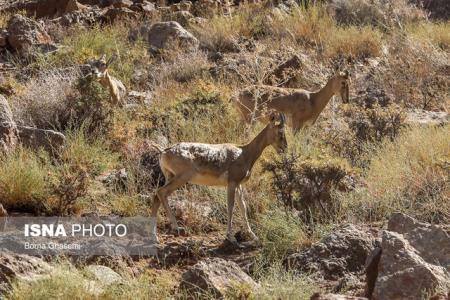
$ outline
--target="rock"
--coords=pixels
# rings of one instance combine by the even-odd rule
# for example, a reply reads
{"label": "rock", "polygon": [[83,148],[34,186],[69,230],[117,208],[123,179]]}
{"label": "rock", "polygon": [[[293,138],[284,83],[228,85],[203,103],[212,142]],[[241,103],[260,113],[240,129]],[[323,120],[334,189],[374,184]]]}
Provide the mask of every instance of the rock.
{"label": "rock", "polygon": [[199,46],[199,41],[189,32],[182,27],[179,23],[174,21],[168,22],[160,22],[153,24],[149,29],[147,26],[143,26],[140,31],[143,38],[148,42],[151,47],[158,49],[162,49],[166,47],[170,41],[178,42],[181,46],[189,48],[193,47],[196,48]]}
{"label": "rock", "polygon": [[170,16],[171,19],[174,20],[184,26],[188,25],[190,22],[194,17],[189,11],[175,11],[177,12],[173,12]]}
{"label": "rock", "polygon": [[222,298],[226,295],[227,290],[237,284],[245,284],[254,290],[258,287],[257,283],[245,273],[244,273],[236,263],[219,258],[209,258],[199,262],[187,270],[182,276],[182,280],[181,287],[191,292],[206,291],[210,293],[217,298]]}
{"label": "rock", "polygon": [[406,117],[406,123],[410,124],[429,125],[441,125],[449,123],[450,119],[450,114],[444,111],[437,112],[433,111],[428,111],[420,109],[413,109],[415,110],[408,111]]}
{"label": "rock", "polygon": [[133,2],[129,0],[112,0],[111,2],[113,7],[118,8],[131,8],[129,7],[133,5]]}
{"label": "rock", "polygon": [[32,16],[36,18],[51,18],[61,16],[66,13],[86,9],[86,7],[75,0],[38,0],[40,1],[32,0],[27,0],[25,1],[17,1],[6,8],[6,11],[12,12],[21,11],[25,11],[27,16]]}
{"label": "rock", "polygon": [[17,51],[22,55],[29,54],[29,51],[34,47],[44,46],[52,44],[52,40],[48,34],[44,29],[42,25],[33,20],[18,14],[16,14],[9,20],[8,25],[8,41],[10,46]]}
{"label": "rock", "polygon": [[142,1],[142,3],[140,3],[134,2],[130,7],[131,10],[142,13],[145,15],[151,15],[156,14],[157,10],[156,9],[155,4],[147,1]]}
{"label": "rock", "polygon": [[119,20],[128,19],[136,19],[139,15],[134,11],[128,8],[124,7],[119,7],[121,8],[113,8],[107,9],[103,14],[101,18],[102,19],[104,23],[105,22],[113,23]]}
{"label": "rock", "polygon": [[109,285],[115,283],[119,283],[123,281],[121,276],[110,268],[105,266],[99,265],[90,265],[85,268],[85,270],[91,274],[99,281],[104,285]]}
{"label": "rock", "polygon": [[2,249],[0,256],[0,291],[7,289],[10,285],[12,280],[16,279],[29,280],[33,280],[49,274],[54,268],[40,258],[39,258],[21,254],[16,254],[12,252]]}
{"label": "rock", "polygon": [[45,130],[31,127],[23,126],[17,126],[20,142],[25,146],[36,150],[42,148],[50,153],[57,154],[65,145],[65,136],[61,133],[51,130]]}
{"label": "rock", "polygon": [[5,97],[0,94],[0,152],[5,151],[3,152],[8,152],[12,150],[16,146],[17,142],[17,127],[15,121],[14,123],[12,112],[8,103]]}
{"label": "rock", "polygon": [[280,85],[284,87],[298,88],[300,83],[299,80],[299,74],[303,65],[302,60],[298,55],[294,55],[294,56],[280,64],[279,66],[274,69],[268,77],[267,84],[276,84],[281,83]]}
{"label": "rock", "polygon": [[418,255],[417,251],[401,234],[394,232],[384,231],[382,237],[382,253],[379,265],[379,272],[371,299],[375,300],[408,299],[422,299],[423,295],[431,292],[439,286],[444,286],[450,282],[450,277],[444,267],[428,263],[423,258]]}
{"label": "rock", "polygon": [[0,31],[0,47],[4,47],[7,46],[8,42],[8,33],[6,29],[1,28]]}
{"label": "rock", "polygon": [[348,296],[344,295],[332,294],[325,294],[315,293],[315,294],[311,296],[310,300],[368,300],[367,298],[361,297]]}
{"label": "rock", "polygon": [[367,258],[375,247],[377,243],[376,238],[356,225],[349,224],[339,228],[321,241],[313,246],[298,253],[291,255],[286,259],[285,264],[299,272],[314,273],[327,280],[338,280],[343,277],[350,274],[357,274],[363,270]]}
{"label": "rock", "polygon": [[76,11],[69,13],[64,14],[62,17],[57,19],[61,25],[65,26],[69,26],[73,24],[75,24],[87,26],[92,25],[98,22],[102,17],[102,12],[100,9],[96,8],[97,9],[92,8],[91,9],[82,11]]}
{"label": "rock", "polygon": [[98,178],[106,187],[112,188],[115,190],[123,191],[126,189],[127,185],[128,178],[128,174],[125,169],[126,168],[124,168],[117,171],[114,171]]}
{"label": "rock", "polygon": [[[370,284],[368,280],[368,295],[374,300],[395,299],[421,299],[424,294],[433,292],[436,287],[441,286],[445,286],[450,280],[450,255],[450,236],[448,232],[441,227],[425,223],[422,223],[402,213],[394,213],[391,217],[388,224],[388,230],[383,232],[381,247],[381,255],[377,254],[379,261],[377,268],[378,272],[373,289],[373,293],[370,295]],[[408,289],[404,286],[409,282],[414,282],[414,285],[408,284]]]}

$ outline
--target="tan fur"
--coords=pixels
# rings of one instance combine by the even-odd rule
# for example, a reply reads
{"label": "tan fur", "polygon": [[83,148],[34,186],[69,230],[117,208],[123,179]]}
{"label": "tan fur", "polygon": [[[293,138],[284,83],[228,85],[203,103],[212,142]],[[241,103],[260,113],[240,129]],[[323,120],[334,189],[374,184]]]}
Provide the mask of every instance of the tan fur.
{"label": "tan fur", "polygon": [[[152,218],[156,218],[159,207],[162,202],[172,223],[172,229],[177,230],[177,223],[168,205],[168,196],[178,188],[187,183],[214,186],[227,186],[228,196],[228,226],[227,237],[232,241],[232,215],[236,190],[239,194],[239,205],[243,213],[246,223],[247,230],[255,240],[256,238],[249,225],[246,214],[246,204],[242,196],[242,189],[241,184],[248,180],[253,166],[267,146],[272,145],[279,151],[284,150],[287,146],[286,138],[284,132],[284,115],[272,115],[270,123],[247,145],[239,146],[231,144],[217,144],[183,143],[176,144],[169,148],[162,150],[160,158],[160,166],[166,179],[166,185],[157,190],[152,210]],[[156,220],[155,225],[152,238],[156,241]]]}
{"label": "tan fur", "polygon": [[255,119],[260,119],[264,120],[267,114],[273,111],[277,111],[285,114],[291,118],[291,125],[295,133],[309,123],[314,124],[318,117],[330,100],[333,95],[339,94],[344,102],[348,102],[348,72],[341,72],[330,78],[325,86],[320,91],[312,92],[303,89],[281,88],[263,85],[257,86],[252,86],[242,91],[239,95],[238,101],[236,103],[246,122],[250,123]]}
{"label": "tan fur", "polygon": [[125,105],[125,101],[126,89],[122,82],[116,78],[110,75],[108,71],[108,66],[115,60],[115,56],[111,57],[107,62],[106,60],[106,56],[104,55],[98,59],[89,61],[89,65],[91,66],[91,72],[97,79],[101,85],[109,90],[110,96],[110,101],[111,105],[123,107]]}

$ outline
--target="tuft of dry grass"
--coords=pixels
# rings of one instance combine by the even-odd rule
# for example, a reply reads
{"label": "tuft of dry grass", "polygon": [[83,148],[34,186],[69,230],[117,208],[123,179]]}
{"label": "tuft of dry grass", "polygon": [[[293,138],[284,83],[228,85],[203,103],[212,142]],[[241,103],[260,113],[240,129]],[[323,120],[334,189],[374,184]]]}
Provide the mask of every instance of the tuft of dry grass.
{"label": "tuft of dry grass", "polygon": [[409,34],[413,37],[421,41],[429,42],[445,51],[450,51],[450,23],[446,22],[438,23],[422,22],[418,24],[411,24],[408,29]]}
{"label": "tuft of dry grass", "polygon": [[442,127],[417,127],[403,133],[393,142],[386,141],[383,146],[373,157],[366,176],[367,188],[359,191],[347,198],[347,204],[371,220],[381,220],[388,217],[393,211],[401,211],[409,214],[421,220],[434,223],[450,223],[450,213],[449,199],[450,191],[450,181],[448,175],[449,160],[450,154],[449,133],[450,125]]}
{"label": "tuft of dry grass", "polygon": [[329,36],[325,43],[325,55],[329,57],[335,57],[339,56],[359,58],[377,57],[381,55],[383,43],[382,34],[377,30],[369,26],[359,27],[351,26],[344,28],[338,28],[331,34]]}

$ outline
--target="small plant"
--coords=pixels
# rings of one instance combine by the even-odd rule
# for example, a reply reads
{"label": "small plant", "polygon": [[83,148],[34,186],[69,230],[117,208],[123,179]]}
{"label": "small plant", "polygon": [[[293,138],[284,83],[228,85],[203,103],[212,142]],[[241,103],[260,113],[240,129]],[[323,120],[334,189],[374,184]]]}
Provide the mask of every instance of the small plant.
{"label": "small plant", "polygon": [[270,172],[273,177],[273,187],[278,199],[287,207],[291,209],[294,208],[300,211],[301,218],[304,223],[311,224],[320,218],[333,219],[339,210],[340,204],[337,198],[333,196],[333,192],[342,185],[344,177],[351,174],[350,168],[346,165],[345,161],[331,157],[325,154],[311,157],[305,157],[294,153],[290,153],[270,163],[266,163],[265,170]]}
{"label": "small plant", "polygon": [[49,197],[50,193],[47,183],[47,177],[50,169],[41,158],[36,155],[29,150],[23,148],[19,148],[10,154],[0,154],[0,202],[8,209],[16,209],[34,212],[39,212],[43,210],[43,203]]}

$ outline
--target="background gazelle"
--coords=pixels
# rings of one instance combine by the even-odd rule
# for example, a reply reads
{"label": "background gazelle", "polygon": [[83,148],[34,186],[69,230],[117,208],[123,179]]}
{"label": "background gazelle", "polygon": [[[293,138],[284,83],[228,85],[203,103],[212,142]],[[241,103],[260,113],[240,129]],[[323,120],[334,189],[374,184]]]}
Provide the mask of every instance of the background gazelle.
{"label": "background gazelle", "polygon": [[168,204],[168,196],[178,188],[188,182],[196,184],[212,186],[227,186],[228,212],[227,240],[236,242],[232,232],[232,216],[236,191],[239,193],[238,202],[244,218],[247,231],[253,239],[258,239],[251,229],[247,217],[247,208],[243,196],[241,184],[248,180],[253,166],[267,146],[272,145],[280,152],[287,148],[287,143],[284,129],[285,119],[284,114],[272,114],[268,125],[248,144],[241,146],[229,144],[178,143],[169,148],[160,151],[160,167],[166,179],[166,184],[156,191],[151,214],[151,239],[158,243],[156,232],[157,212],[162,202],[170,220],[172,230],[179,230],[176,220]]}
{"label": "background gazelle", "polygon": [[254,119],[264,118],[266,114],[272,111],[276,111],[284,113],[290,117],[291,121],[291,125],[295,133],[308,123],[314,124],[320,114],[329,102],[333,95],[339,94],[345,104],[349,101],[349,87],[348,83],[349,75],[348,71],[343,72],[339,72],[330,78],[325,86],[320,90],[313,92],[301,89],[283,88],[262,85],[258,86],[252,86],[243,90],[240,94],[236,103],[245,120],[249,123]]}

